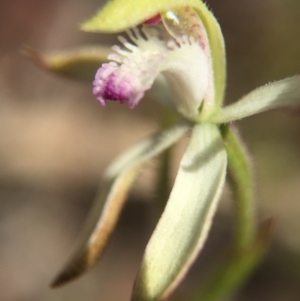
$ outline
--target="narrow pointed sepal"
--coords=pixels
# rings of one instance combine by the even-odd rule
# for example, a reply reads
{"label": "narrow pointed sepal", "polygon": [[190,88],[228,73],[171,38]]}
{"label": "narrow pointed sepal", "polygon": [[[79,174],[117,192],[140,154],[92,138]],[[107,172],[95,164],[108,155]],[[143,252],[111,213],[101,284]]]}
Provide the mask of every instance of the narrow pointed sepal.
{"label": "narrow pointed sepal", "polygon": [[86,46],[84,47],[66,51],[51,53],[41,53],[29,47],[26,47],[20,51],[35,64],[39,67],[46,70],[59,75],[72,79],[81,80],[91,82],[94,78],[96,72],[100,65],[108,61],[107,57],[111,51],[109,48],[97,46]]}
{"label": "narrow pointed sepal", "polygon": [[300,76],[297,76],[288,78],[262,86],[254,90],[236,102],[221,109],[216,115],[211,117],[209,120],[216,123],[227,123],[238,120],[256,114],[270,110],[284,108],[295,108],[300,107]]}
{"label": "narrow pointed sepal", "polygon": [[110,33],[124,31],[124,30],[138,25],[151,18],[159,13],[178,7],[185,7],[183,6],[192,7],[198,9],[207,9],[203,2],[198,0],[143,0],[135,1],[137,0],[114,0],[108,2],[96,15],[82,24],[81,28],[86,31],[97,32],[105,32]]}
{"label": "narrow pointed sepal", "polygon": [[175,126],[160,133],[151,136],[143,140],[131,148],[116,160],[107,170],[104,175],[99,194],[96,199],[85,227],[80,237],[78,245],[66,266],[53,281],[52,287],[57,287],[74,279],[82,274],[95,264],[97,260],[101,255],[114,228],[117,221],[130,187],[133,181],[136,177],[141,166],[155,156],[162,152],[180,139],[190,128],[190,124],[184,123]]}
{"label": "narrow pointed sepal", "polygon": [[153,301],[164,299],[175,289],[186,273],[205,243],[224,183],[227,161],[226,152],[218,129],[215,125],[203,123],[195,126],[189,144],[181,162],[174,186],[164,212],[146,248],[141,266],[133,292],[132,301]]}

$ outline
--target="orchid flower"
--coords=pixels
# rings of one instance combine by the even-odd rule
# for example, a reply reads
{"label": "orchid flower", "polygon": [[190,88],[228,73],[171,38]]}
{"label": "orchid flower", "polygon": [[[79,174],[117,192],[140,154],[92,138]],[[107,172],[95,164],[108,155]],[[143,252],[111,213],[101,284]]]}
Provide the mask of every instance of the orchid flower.
{"label": "orchid flower", "polygon": [[227,166],[232,180],[232,188],[235,192],[237,215],[236,251],[239,252],[238,267],[230,262],[225,269],[223,280],[227,288],[237,285],[238,280],[232,280],[225,271],[235,268],[239,276],[246,275],[258,260],[264,248],[258,249],[259,234],[253,216],[253,196],[252,177],[246,152],[238,137],[228,124],[260,112],[285,107],[293,108],[300,105],[300,77],[296,76],[268,84],[254,90],[235,103],[224,107],[223,103],[226,78],[226,63],[223,37],[218,23],[212,14],[201,0],[112,0],[94,17],[83,24],[82,29],[88,31],[110,33],[126,31],[119,39],[121,46],[113,46],[107,60],[103,57],[108,51],[99,48],[92,50],[79,51],[60,56],[41,56],[31,50],[27,54],[41,65],[53,71],[70,75],[82,78],[82,63],[101,63],[93,81],[93,94],[102,106],[106,106],[110,100],[128,104],[130,109],[136,108],[146,92],[156,85],[171,92],[166,106],[181,116],[183,121],[141,141],[115,160],[104,174],[100,192],[74,254],[66,266],[54,281],[53,286],[58,286],[80,275],[91,267],[101,255],[115,226],[129,189],[144,164],[173,145],[188,132],[192,133],[180,164],[174,185],[162,215],[146,248],[133,290],[132,301],[153,301],[167,298],[184,277],[205,244],[225,181]]}

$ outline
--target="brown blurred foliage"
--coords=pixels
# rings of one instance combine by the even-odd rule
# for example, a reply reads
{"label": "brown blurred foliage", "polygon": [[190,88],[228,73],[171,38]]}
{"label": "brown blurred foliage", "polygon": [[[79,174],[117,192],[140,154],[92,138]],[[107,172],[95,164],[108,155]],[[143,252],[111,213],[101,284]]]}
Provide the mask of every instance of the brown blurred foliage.
{"label": "brown blurred foliage", "polygon": [[[69,254],[95,193],[102,171],[116,155],[142,137],[158,128],[159,105],[151,101],[143,102],[133,111],[124,106],[112,103],[104,109],[96,103],[91,94],[91,86],[55,77],[38,69],[20,55],[19,50],[25,44],[44,51],[49,50],[65,49],[85,44],[112,43],[116,37],[83,33],[78,30],[78,24],[92,15],[99,6],[101,1],[57,0],[0,0],[0,301],[18,301],[101,300],[112,301],[129,300],[133,281],[144,248],[154,224],[149,215],[156,196],[151,185],[156,168],[155,163],[151,164],[136,185],[106,254],[96,268],[79,280],[58,290],[49,290],[48,285]],[[270,216],[275,217],[276,225],[274,243],[265,261],[234,300],[256,300],[295,301],[300,299],[300,218],[300,115],[292,112],[270,112],[244,120],[238,124],[253,157],[257,184],[257,209],[260,220]],[[226,102],[234,101],[257,86],[299,73],[300,69],[300,2],[296,0],[232,1],[207,0],[208,4],[221,24],[226,41],[228,60],[228,85]],[[219,255],[219,250],[225,249],[230,235],[231,218],[230,193],[226,192],[209,241],[203,255],[195,265],[177,293],[177,299],[187,300],[190,293],[198,287],[208,268]]]}

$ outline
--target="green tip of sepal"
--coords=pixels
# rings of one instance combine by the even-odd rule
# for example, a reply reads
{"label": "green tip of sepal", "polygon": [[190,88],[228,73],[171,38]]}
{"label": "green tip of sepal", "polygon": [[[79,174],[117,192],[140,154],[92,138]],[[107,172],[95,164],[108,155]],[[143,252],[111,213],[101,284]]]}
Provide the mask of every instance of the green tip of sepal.
{"label": "green tip of sepal", "polygon": [[107,57],[111,51],[109,48],[97,46],[86,46],[71,50],[52,53],[41,53],[32,48],[28,46],[24,46],[21,50],[21,54],[25,56],[37,66],[48,71],[61,76],[71,79],[86,81],[91,82],[94,78],[97,70],[101,64],[107,62]]}
{"label": "green tip of sepal", "polygon": [[98,32],[105,32],[109,33],[118,32],[137,25],[150,18],[158,13],[177,7],[188,6],[201,9],[204,4],[198,0],[151,0],[153,1],[145,0],[114,0],[108,2],[96,15],[82,24],[81,29],[85,31]]}

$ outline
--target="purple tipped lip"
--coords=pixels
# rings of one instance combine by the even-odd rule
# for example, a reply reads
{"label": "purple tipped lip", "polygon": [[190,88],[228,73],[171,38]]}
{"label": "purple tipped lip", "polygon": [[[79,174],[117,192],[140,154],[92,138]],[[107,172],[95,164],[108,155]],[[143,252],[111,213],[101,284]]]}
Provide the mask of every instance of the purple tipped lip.
{"label": "purple tipped lip", "polygon": [[132,90],[131,92],[129,88],[128,90],[128,86],[124,81],[117,84],[116,83],[116,76],[112,73],[107,80],[107,82],[103,91],[103,98],[107,100],[111,100],[118,101],[121,103],[125,103],[129,101],[132,95]]}
{"label": "purple tipped lip", "polygon": [[[134,87],[132,78],[128,75],[122,76],[119,71],[112,66],[107,65],[103,65],[98,71],[95,79],[93,83],[94,87],[93,89],[93,93],[98,101],[100,102],[102,106],[106,106],[106,101],[110,100],[111,101],[118,101],[122,104],[125,103],[129,103],[130,108],[133,108],[136,104],[133,103],[132,100],[134,97],[136,90]],[[112,72],[108,72],[110,67]]]}

